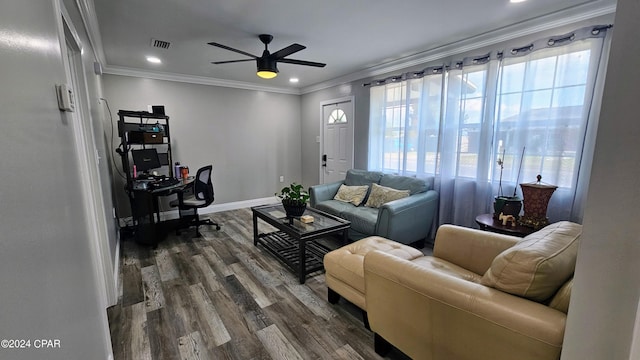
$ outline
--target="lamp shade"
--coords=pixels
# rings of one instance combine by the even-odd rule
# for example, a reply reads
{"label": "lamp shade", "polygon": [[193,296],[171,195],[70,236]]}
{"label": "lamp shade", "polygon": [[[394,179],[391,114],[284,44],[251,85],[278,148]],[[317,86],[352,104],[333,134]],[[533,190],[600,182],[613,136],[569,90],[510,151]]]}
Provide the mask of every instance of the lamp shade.
{"label": "lamp shade", "polygon": [[268,57],[263,56],[263,57],[257,59],[257,76],[266,79],[276,78],[278,71],[276,64],[276,61]]}

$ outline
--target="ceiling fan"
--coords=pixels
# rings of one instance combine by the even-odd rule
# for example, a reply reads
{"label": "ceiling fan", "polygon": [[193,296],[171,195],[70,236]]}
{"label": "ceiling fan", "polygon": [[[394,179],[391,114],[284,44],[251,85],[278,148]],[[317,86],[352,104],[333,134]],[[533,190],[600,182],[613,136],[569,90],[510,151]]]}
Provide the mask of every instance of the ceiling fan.
{"label": "ceiling fan", "polygon": [[323,67],[327,64],[301,60],[290,59],[285,57],[300,51],[307,47],[296,43],[295,43],[273,53],[269,53],[268,45],[272,40],[274,36],[267,34],[260,34],[259,38],[265,46],[265,49],[260,57],[225,45],[213,42],[207,44],[242,54],[252,59],[244,59],[212,62],[212,64],[220,64],[240,62],[251,61],[255,59],[257,64],[257,75],[262,78],[269,79],[276,77],[278,72],[277,65],[278,62],[300,65],[319,67]]}

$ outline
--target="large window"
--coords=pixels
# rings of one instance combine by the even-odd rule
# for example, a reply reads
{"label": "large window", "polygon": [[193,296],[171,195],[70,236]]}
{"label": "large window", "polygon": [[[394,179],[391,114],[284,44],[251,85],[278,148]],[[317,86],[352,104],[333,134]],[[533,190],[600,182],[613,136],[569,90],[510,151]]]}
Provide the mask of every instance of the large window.
{"label": "large window", "polygon": [[[568,36],[541,40],[525,47],[492,53],[416,73],[406,73],[370,87],[369,169],[422,177],[435,176],[441,195],[441,204],[453,204],[452,219],[440,218],[440,222],[471,224],[470,214],[489,211],[501,170],[497,163],[498,158],[503,159],[502,188],[519,194],[518,183],[531,182],[540,174],[544,182],[560,186],[553,200],[559,201],[557,215],[571,220],[581,166],[604,34],[601,27],[580,29]],[[462,214],[464,220],[456,221],[456,213]],[[467,205],[471,210],[461,209]],[[465,196],[469,201],[460,201]]]}
{"label": "large window", "polygon": [[[579,163],[579,158],[585,131],[590,98],[586,96],[591,62],[591,51],[579,45],[572,52],[561,54],[551,51],[545,51],[532,59],[512,58],[504,61],[498,94],[498,111],[496,127],[496,137],[505,147],[509,162],[513,164],[519,163],[521,150],[525,147],[525,155],[522,167],[522,179],[534,179],[537,174],[543,174],[545,181],[566,188],[573,187]],[[511,177],[518,167],[505,167],[507,179]]]}

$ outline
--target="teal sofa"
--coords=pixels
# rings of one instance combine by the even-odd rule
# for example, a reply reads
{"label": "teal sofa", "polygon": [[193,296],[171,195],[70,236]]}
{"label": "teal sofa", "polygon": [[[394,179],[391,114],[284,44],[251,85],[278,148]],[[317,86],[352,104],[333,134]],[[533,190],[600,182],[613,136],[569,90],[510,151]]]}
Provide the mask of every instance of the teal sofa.
{"label": "teal sofa", "polygon": [[[349,231],[349,238],[354,241],[372,235],[381,236],[405,244],[414,244],[423,247],[432,227],[439,199],[438,193],[433,188],[434,177],[424,179],[386,174],[380,172],[352,169],[347,172],[345,180],[332,183],[313,186],[309,187],[310,197],[310,206],[319,210],[338,216],[351,222],[351,227]],[[370,192],[372,183],[399,190],[409,190],[410,196],[386,203],[377,208],[368,207],[364,205]],[[333,199],[342,184],[349,186],[369,185],[369,192],[360,206]]]}

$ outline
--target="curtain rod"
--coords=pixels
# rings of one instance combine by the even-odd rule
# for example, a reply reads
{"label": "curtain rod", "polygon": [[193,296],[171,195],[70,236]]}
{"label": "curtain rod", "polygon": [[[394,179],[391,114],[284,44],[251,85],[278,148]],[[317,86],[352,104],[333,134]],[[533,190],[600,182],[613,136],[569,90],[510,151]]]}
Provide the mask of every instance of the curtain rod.
{"label": "curtain rod", "polygon": [[606,31],[614,26],[611,23],[606,25],[600,25],[584,27],[567,34],[540,39],[524,46],[512,48],[508,51],[502,50],[493,51],[481,56],[467,57],[460,61],[456,61],[449,64],[428,67],[422,70],[404,73],[399,75],[393,75],[383,79],[374,80],[370,82],[361,84],[365,87],[370,86],[378,86],[409,79],[420,78],[428,75],[441,74],[451,68],[460,69],[467,65],[472,65],[483,64],[493,59],[500,60],[505,57],[512,57],[521,56],[537,50],[565,45],[577,40],[581,40],[589,38],[600,38],[606,36]]}

